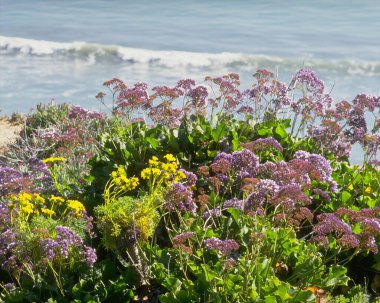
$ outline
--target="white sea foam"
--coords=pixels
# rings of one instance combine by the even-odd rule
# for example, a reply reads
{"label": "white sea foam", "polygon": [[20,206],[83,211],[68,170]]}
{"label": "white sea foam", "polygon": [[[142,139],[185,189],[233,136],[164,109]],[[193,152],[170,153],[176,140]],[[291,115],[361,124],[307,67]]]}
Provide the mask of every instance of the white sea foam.
{"label": "white sea foam", "polygon": [[304,65],[332,72],[354,75],[380,76],[380,62],[357,60],[333,60],[310,58],[305,59],[280,57],[256,54],[230,53],[226,52],[213,54],[196,52],[152,50],[126,47],[118,45],[111,45],[82,42],[70,42],[70,43],[28,39],[15,37],[0,36],[0,55],[41,56],[56,56],[60,58],[82,58],[86,60],[88,64],[94,64],[99,60],[120,61],[131,64],[139,64],[152,65],[170,68],[181,67],[194,67],[199,68],[221,66],[230,66],[244,69],[245,67],[250,68],[258,66],[266,66],[271,69],[274,66],[281,66],[286,69],[297,70],[300,66],[300,62]]}

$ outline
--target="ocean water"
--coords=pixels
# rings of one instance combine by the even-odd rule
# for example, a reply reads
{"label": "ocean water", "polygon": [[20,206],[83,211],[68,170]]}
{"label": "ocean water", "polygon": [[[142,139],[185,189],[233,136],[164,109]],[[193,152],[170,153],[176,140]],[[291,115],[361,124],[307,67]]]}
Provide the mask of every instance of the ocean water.
{"label": "ocean water", "polygon": [[380,94],[380,0],[318,0],[313,1],[295,0],[254,0],[223,1],[185,0],[152,1],[106,0],[0,0],[0,108],[4,113],[27,112],[39,102],[49,102],[52,98],[57,102],[69,102],[98,110],[100,106],[94,95],[103,90],[102,83],[116,76],[129,84],[141,81],[148,83],[151,87],[162,84],[173,85],[181,78],[192,78],[201,84],[205,76],[220,76],[226,73],[235,72],[241,74],[242,88],[248,88],[253,82],[252,74],[260,67],[274,71],[282,81],[289,82],[293,73],[305,66],[313,68],[323,81],[335,100],[352,100],[357,93]]}

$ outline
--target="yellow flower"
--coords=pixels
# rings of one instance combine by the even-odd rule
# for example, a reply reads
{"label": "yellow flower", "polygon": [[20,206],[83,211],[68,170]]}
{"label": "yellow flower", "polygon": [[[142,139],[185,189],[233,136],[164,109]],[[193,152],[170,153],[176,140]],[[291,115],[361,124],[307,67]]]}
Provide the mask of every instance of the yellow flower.
{"label": "yellow flower", "polygon": [[353,190],[354,188],[352,183],[350,184],[349,184],[348,188],[349,190]]}
{"label": "yellow flower", "polygon": [[19,193],[18,195],[18,199],[21,205],[25,205],[30,204],[30,201],[32,201],[32,195],[28,193]]}
{"label": "yellow flower", "polygon": [[34,198],[39,204],[43,204],[45,203],[45,199],[37,193],[34,194]]}
{"label": "yellow flower", "polygon": [[176,162],[176,158],[171,154],[168,154],[163,157],[169,162]]}
{"label": "yellow flower", "polygon": [[76,200],[67,200],[68,206],[70,208],[76,212],[77,213],[82,212],[80,211],[85,211],[85,207],[84,206],[80,201]]}
{"label": "yellow flower", "polygon": [[65,201],[62,197],[51,195],[49,199],[50,201],[55,203],[55,202],[59,204],[59,203],[63,203]]}
{"label": "yellow flower", "polygon": [[33,204],[29,203],[25,204],[21,209],[22,212],[29,214],[33,213],[34,209],[34,208]]}
{"label": "yellow flower", "polygon": [[364,194],[367,195],[371,194],[372,192],[372,191],[371,187],[367,187],[364,191]]}
{"label": "yellow flower", "polygon": [[56,213],[52,210],[46,208],[42,208],[41,211],[43,213],[49,216],[51,216],[55,214]]}
{"label": "yellow flower", "polygon": [[50,158],[43,159],[42,162],[47,163],[62,162],[66,161],[67,159],[63,157],[48,157]]}
{"label": "yellow flower", "polygon": [[150,177],[160,176],[161,174],[161,170],[157,168],[145,168],[145,169],[141,171],[141,178],[144,179],[150,179]]}

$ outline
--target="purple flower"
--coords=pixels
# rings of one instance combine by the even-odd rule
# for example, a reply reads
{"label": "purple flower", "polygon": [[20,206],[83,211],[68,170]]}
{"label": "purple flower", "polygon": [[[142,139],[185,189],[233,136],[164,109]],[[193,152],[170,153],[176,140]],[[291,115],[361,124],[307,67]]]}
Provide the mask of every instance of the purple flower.
{"label": "purple flower", "polygon": [[249,149],[253,152],[258,152],[267,150],[272,148],[277,150],[281,152],[283,152],[283,148],[279,142],[275,139],[271,137],[267,137],[269,138],[259,138],[252,142],[246,143],[243,146]]}
{"label": "purple flower", "polygon": [[224,208],[236,208],[242,210],[243,206],[243,201],[235,198],[228,200],[224,202],[223,207]]}
{"label": "purple flower", "polygon": [[178,209],[176,210],[183,211],[191,211],[191,212],[195,211],[196,207],[196,206],[193,200],[192,193],[186,186],[180,183],[174,183],[168,191],[165,197],[165,201],[166,201],[164,206],[166,209],[173,210]]}
{"label": "purple flower", "polygon": [[68,117],[71,119],[76,119],[76,118],[82,121],[88,118],[93,119],[97,119],[101,120],[104,118],[103,117],[102,113],[92,111],[85,109],[80,106],[72,106],[68,114]]}
{"label": "purple flower", "polygon": [[213,237],[205,240],[204,239],[204,244],[207,249],[212,250],[216,250],[222,254],[227,255],[234,251],[236,251],[239,249],[239,245],[236,241],[232,240],[222,240],[218,238]]}
{"label": "purple flower", "polygon": [[23,177],[23,174],[19,171],[13,168],[9,167],[0,167],[0,195],[4,196],[12,192],[16,192],[21,189],[22,186],[21,181]]}
{"label": "purple flower", "polygon": [[313,93],[316,94],[323,94],[324,90],[324,85],[323,81],[321,81],[311,69],[307,68],[303,68],[297,72],[293,77],[291,81],[290,87],[293,87],[299,85],[305,85],[308,91]]}
{"label": "purple flower", "polygon": [[297,151],[294,156],[296,159],[300,159],[308,162],[314,165],[314,167],[318,170],[321,175],[321,177],[322,181],[330,183],[331,188],[330,188],[333,192],[335,191],[337,186],[336,182],[332,179],[331,174],[332,176],[332,169],[330,165],[327,160],[323,156],[316,154],[311,154],[307,152],[303,151]]}
{"label": "purple flower", "polygon": [[247,149],[243,149],[242,151],[238,151],[233,153],[232,156],[232,167],[235,171],[240,177],[254,177],[256,176],[259,165],[259,159],[254,153]]}
{"label": "purple flower", "polygon": [[211,217],[216,218],[221,216],[221,210],[218,208],[214,208],[216,209],[211,209],[207,211],[204,212],[202,216],[204,218],[202,219],[207,219]]}
{"label": "purple flower", "polygon": [[63,226],[57,226],[56,228],[57,234],[54,240],[49,238],[44,239],[40,242],[40,246],[44,255],[50,260],[54,259],[57,256],[62,256],[67,259],[69,255],[69,249],[72,247],[80,247],[83,245],[83,241],[81,237],[74,232],[70,228]]}
{"label": "purple flower", "polygon": [[351,234],[352,234],[352,232],[351,228],[348,224],[344,222],[338,217],[335,214],[331,213],[323,213],[317,216],[318,223],[313,227],[314,231],[317,235],[321,235],[325,236],[331,233],[334,233],[338,235]]}
{"label": "purple flower", "polygon": [[174,244],[183,244],[189,239],[195,236],[195,233],[193,232],[186,232],[179,234],[172,238]]}
{"label": "purple flower", "polygon": [[186,180],[183,181],[184,185],[191,187],[196,185],[197,180],[198,180],[197,176],[193,173],[185,170],[183,169],[179,169],[179,171],[183,172],[186,176]]}
{"label": "purple flower", "polygon": [[311,204],[311,200],[307,195],[303,193],[299,184],[290,184],[281,187],[274,196],[273,198],[269,200],[270,204],[277,206],[281,205],[284,209],[288,210],[292,210],[298,205],[307,205]]}
{"label": "purple flower", "polygon": [[245,207],[245,211],[249,211],[251,210],[256,211],[259,207],[264,206],[264,202],[265,203],[278,192],[279,188],[275,181],[268,179],[262,179],[255,185],[253,193],[250,194],[247,199]]}
{"label": "purple flower", "polygon": [[322,197],[327,201],[329,202],[331,201],[331,197],[324,191],[318,188],[316,188],[312,190],[314,191],[313,192],[318,195]]}
{"label": "purple flower", "polygon": [[82,253],[82,255],[85,261],[86,261],[90,268],[92,268],[97,259],[96,250],[93,248],[89,246],[84,246],[84,250]]}
{"label": "purple flower", "polygon": [[121,90],[117,99],[118,108],[129,110],[140,108],[144,108],[149,107],[150,102],[149,101],[149,97],[147,91],[148,87],[147,84],[141,82],[137,82],[132,89],[125,86]]}
{"label": "purple flower", "polygon": [[357,236],[353,234],[344,234],[343,236],[338,239],[337,238],[337,243],[342,246],[344,246],[348,248],[355,248],[359,246],[360,244],[360,242]]}

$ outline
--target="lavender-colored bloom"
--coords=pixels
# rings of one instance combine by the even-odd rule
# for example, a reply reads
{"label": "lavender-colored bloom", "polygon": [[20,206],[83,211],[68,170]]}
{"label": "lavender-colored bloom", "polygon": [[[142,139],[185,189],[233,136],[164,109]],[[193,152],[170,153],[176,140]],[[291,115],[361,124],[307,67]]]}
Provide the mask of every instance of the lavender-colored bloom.
{"label": "lavender-colored bloom", "polygon": [[321,235],[325,236],[331,233],[334,233],[340,235],[348,234],[352,234],[352,232],[351,228],[348,224],[344,222],[338,217],[335,214],[331,213],[323,213],[317,216],[318,222],[314,227],[314,231],[317,235]]}
{"label": "lavender-colored bloom", "polygon": [[380,234],[380,219],[376,218],[363,218],[360,222],[362,227],[367,231],[374,235],[376,235]]}
{"label": "lavender-colored bloom", "polygon": [[184,244],[186,241],[195,236],[195,233],[193,232],[185,232],[177,235],[172,239],[174,244]]}
{"label": "lavender-colored bloom", "polygon": [[82,255],[84,259],[89,266],[91,268],[92,268],[97,259],[96,250],[93,248],[89,246],[84,246],[84,250],[82,253]]}
{"label": "lavender-colored bloom", "polygon": [[21,189],[21,182],[20,182],[23,177],[23,174],[19,171],[13,168],[9,167],[0,167],[0,195],[4,195],[4,196],[11,192],[16,192]]}
{"label": "lavender-colored bloom", "polygon": [[68,114],[69,119],[73,119],[77,118],[82,121],[88,118],[93,119],[97,119],[101,120],[104,118],[103,117],[102,113],[92,111],[85,109],[80,106],[72,106]]}
{"label": "lavender-colored bloom", "polygon": [[313,192],[318,195],[322,197],[327,201],[329,201],[327,202],[331,201],[331,197],[324,191],[318,188],[314,188],[316,189],[313,189]]}
{"label": "lavender-colored bloom", "polygon": [[42,251],[42,253],[47,259],[51,261],[52,260],[56,257],[56,251],[57,251],[59,246],[57,242],[49,238],[45,238],[47,239],[43,239],[40,243],[40,247]]}
{"label": "lavender-colored bloom", "polygon": [[204,241],[205,247],[210,250],[216,250],[222,254],[227,255],[234,251],[236,251],[239,249],[239,245],[236,241],[232,240],[222,240],[218,238],[213,237],[205,240]]}
{"label": "lavender-colored bloom", "polygon": [[359,246],[360,244],[360,242],[357,236],[353,234],[344,234],[343,236],[338,239],[337,238],[337,243],[340,245],[344,246],[348,248],[355,248]]}
{"label": "lavender-colored bloom", "polygon": [[254,153],[247,149],[243,149],[242,151],[238,151],[233,153],[232,156],[232,168],[234,169],[238,176],[250,177],[254,177],[256,176],[259,165],[259,159]]}
{"label": "lavender-colored bloom", "polygon": [[179,171],[183,172],[186,176],[186,180],[182,183],[185,183],[183,184],[190,187],[195,186],[198,179],[198,178],[194,173],[187,171],[183,169],[179,169]]}
{"label": "lavender-colored bloom", "polygon": [[360,239],[360,246],[365,249],[375,254],[379,253],[378,252],[378,245],[377,247],[375,236],[368,232],[363,232],[358,236]]}
{"label": "lavender-colored bloom", "polygon": [[55,240],[48,238],[44,239],[40,242],[40,246],[44,255],[50,260],[54,259],[57,256],[63,256],[64,258],[68,258],[69,252],[70,247],[80,247],[83,245],[83,241],[81,237],[75,233],[69,228],[64,226],[57,226],[56,228],[57,234]]}
{"label": "lavender-colored bloom", "polygon": [[216,209],[211,209],[207,211],[204,212],[202,217],[204,218],[202,219],[207,219],[211,217],[216,218],[221,216],[221,210],[218,208],[214,208]]}
{"label": "lavender-colored bloom", "polygon": [[321,245],[326,249],[330,248],[329,247],[329,242],[326,236],[322,235],[316,235],[311,238],[311,241]]}
{"label": "lavender-colored bloom", "polygon": [[277,150],[281,152],[283,152],[283,148],[279,142],[275,139],[271,137],[267,137],[269,138],[260,138],[255,140],[255,141],[244,144],[244,146],[254,152],[264,151],[269,149],[272,148]]}
{"label": "lavender-colored bloom", "polygon": [[360,94],[356,96],[352,103],[357,107],[361,109],[361,110],[368,109],[368,111],[372,112],[376,110],[375,109],[380,107],[380,96],[368,95],[364,94]]}
{"label": "lavender-colored bloom", "polygon": [[303,68],[297,72],[293,77],[291,82],[290,87],[293,87],[300,84],[302,85],[306,85],[307,90],[315,94],[323,94],[324,90],[324,85],[323,81],[321,81],[311,69],[305,68]]}
{"label": "lavender-colored bloom", "polygon": [[228,200],[224,202],[223,207],[224,208],[236,208],[242,210],[243,208],[243,201],[235,198]]}
{"label": "lavender-colored bloom", "polygon": [[316,154],[311,154],[307,152],[303,151],[297,151],[294,156],[296,159],[300,159],[309,162],[315,166],[317,168],[321,175],[322,181],[324,181],[330,183],[331,188],[330,188],[332,192],[336,191],[337,184],[336,183],[331,177],[332,173],[332,169],[330,165],[327,160],[323,156]]}
{"label": "lavender-colored bloom", "polygon": [[168,191],[165,197],[166,202],[164,206],[166,208],[170,210],[174,210],[176,209],[180,211],[191,211],[191,212],[195,211],[196,207],[196,206],[193,200],[192,193],[186,186],[180,183],[174,183]]}
{"label": "lavender-colored bloom", "polygon": [[268,179],[263,179],[258,182],[254,188],[254,192],[249,195],[246,202],[245,207],[245,211],[255,210],[262,206],[278,192],[280,188],[276,183],[275,181]]}
{"label": "lavender-colored bloom", "polygon": [[214,173],[216,173],[225,174],[229,172],[231,168],[231,164],[228,160],[221,158],[211,163],[210,167]]}
{"label": "lavender-colored bloom", "polygon": [[34,191],[41,192],[47,191],[48,189],[52,187],[54,183],[50,172],[47,165],[41,160],[37,158],[31,158],[27,161],[29,172],[28,177],[32,178],[31,179],[35,184],[36,188],[34,188]]}
{"label": "lavender-colored bloom", "polygon": [[299,184],[290,184],[288,185],[282,186],[277,192],[273,198],[269,200],[269,203],[274,205],[276,206],[280,205],[286,209],[288,210],[292,210],[296,205],[308,205],[312,203],[309,197],[302,192],[301,187]]}
{"label": "lavender-colored bloom", "polygon": [[118,107],[124,109],[130,110],[131,109],[144,108],[149,106],[149,97],[147,91],[148,87],[146,83],[139,82],[135,84],[133,88],[129,88],[125,87],[120,91],[117,101]]}
{"label": "lavender-colored bloom", "polygon": [[223,159],[230,163],[232,162],[232,155],[230,154],[228,154],[224,152],[221,152],[217,154],[213,161],[213,163],[217,162],[218,160]]}

